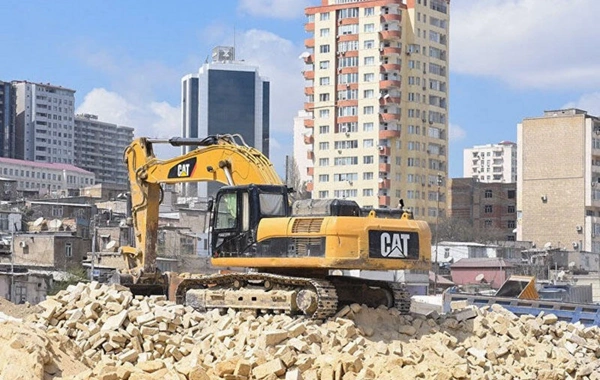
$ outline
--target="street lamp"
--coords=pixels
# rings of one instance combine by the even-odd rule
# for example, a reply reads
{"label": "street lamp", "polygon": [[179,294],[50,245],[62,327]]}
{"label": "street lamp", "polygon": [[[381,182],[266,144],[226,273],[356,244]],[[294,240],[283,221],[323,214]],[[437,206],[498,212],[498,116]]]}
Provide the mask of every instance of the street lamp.
{"label": "street lamp", "polygon": [[435,238],[435,245],[434,278],[434,285],[433,294],[435,295],[437,292],[437,284],[439,268],[438,259],[438,245],[439,241],[438,232],[439,221],[440,207],[440,189],[442,182],[442,175],[438,173],[437,178],[437,208],[436,215]]}

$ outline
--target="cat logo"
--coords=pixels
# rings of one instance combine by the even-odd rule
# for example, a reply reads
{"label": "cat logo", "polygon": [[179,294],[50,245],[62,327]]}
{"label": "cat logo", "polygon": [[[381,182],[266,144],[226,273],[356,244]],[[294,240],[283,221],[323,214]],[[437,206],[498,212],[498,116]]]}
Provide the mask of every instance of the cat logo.
{"label": "cat logo", "polygon": [[194,157],[181,162],[177,164],[170,169],[168,174],[168,178],[190,178],[193,174],[196,163],[196,158]]}
{"label": "cat logo", "polygon": [[419,259],[420,253],[419,235],[417,232],[399,231],[369,230],[369,257],[373,258],[384,259],[406,260],[407,259],[414,260]]}
{"label": "cat logo", "polygon": [[392,234],[385,232],[380,235],[380,242],[381,256],[385,257],[394,258],[407,258],[408,246],[408,241],[411,239],[409,234],[392,233]]}

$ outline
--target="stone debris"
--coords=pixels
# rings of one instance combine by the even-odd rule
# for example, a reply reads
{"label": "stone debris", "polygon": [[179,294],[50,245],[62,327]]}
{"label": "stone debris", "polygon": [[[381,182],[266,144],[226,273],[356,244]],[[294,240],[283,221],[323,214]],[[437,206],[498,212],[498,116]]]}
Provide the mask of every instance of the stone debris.
{"label": "stone debris", "polygon": [[549,313],[536,316],[516,316],[497,305],[480,309],[469,308],[433,318],[419,315],[401,315],[396,311],[383,308],[373,309],[354,304],[327,320],[319,321],[284,315],[257,315],[251,312],[198,312],[189,307],[168,302],[164,297],[135,297],[124,287],[92,283],[72,286],[40,304],[41,312],[23,322],[0,322],[0,378],[4,380],[20,379],[127,380],[157,379],[166,380],[209,380],[218,379],[241,380],[287,380],[439,379],[600,379],[600,329],[567,323]]}

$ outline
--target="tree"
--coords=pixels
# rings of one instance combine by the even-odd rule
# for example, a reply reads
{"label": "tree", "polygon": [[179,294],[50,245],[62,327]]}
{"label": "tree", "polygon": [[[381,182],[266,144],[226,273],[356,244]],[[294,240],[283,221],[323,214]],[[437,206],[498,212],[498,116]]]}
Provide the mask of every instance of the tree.
{"label": "tree", "polygon": [[293,188],[294,192],[290,194],[290,197],[293,201],[311,198],[311,194],[307,189],[307,181],[303,181],[295,158],[291,157],[292,158],[286,158],[286,186]]}
{"label": "tree", "polygon": [[[471,221],[463,218],[451,217],[444,217],[439,219],[439,224],[437,227],[437,231],[439,240],[436,240],[436,236],[431,236],[433,241],[475,242],[484,244],[495,243],[499,241],[505,240],[504,232],[500,228],[474,226]],[[435,226],[432,226],[432,233],[435,235],[436,231]]]}

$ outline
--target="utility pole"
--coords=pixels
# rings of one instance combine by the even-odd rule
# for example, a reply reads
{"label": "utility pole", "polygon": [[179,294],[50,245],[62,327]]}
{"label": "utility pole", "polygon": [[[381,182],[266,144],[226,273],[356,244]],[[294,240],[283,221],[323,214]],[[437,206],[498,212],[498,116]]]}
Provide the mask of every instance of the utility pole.
{"label": "utility pole", "polygon": [[11,266],[11,276],[10,295],[10,301],[14,303],[15,303],[14,279],[14,252],[15,232],[14,229],[11,233],[11,256],[10,260]]}
{"label": "utility pole", "polygon": [[440,208],[439,203],[440,205],[440,189],[442,182],[442,178],[441,174],[438,174],[437,179],[437,210],[436,215],[435,238],[435,250],[434,273],[434,285],[433,294],[435,295],[437,292],[437,285],[439,269],[438,258],[438,245],[439,241],[438,232]]}
{"label": "utility pole", "polygon": [[90,281],[94,281],[94,275],[96,254],[96,220],[97,214],[92,217],[91,223],[92,229],[92,250],[91,267],[89,277]]}

